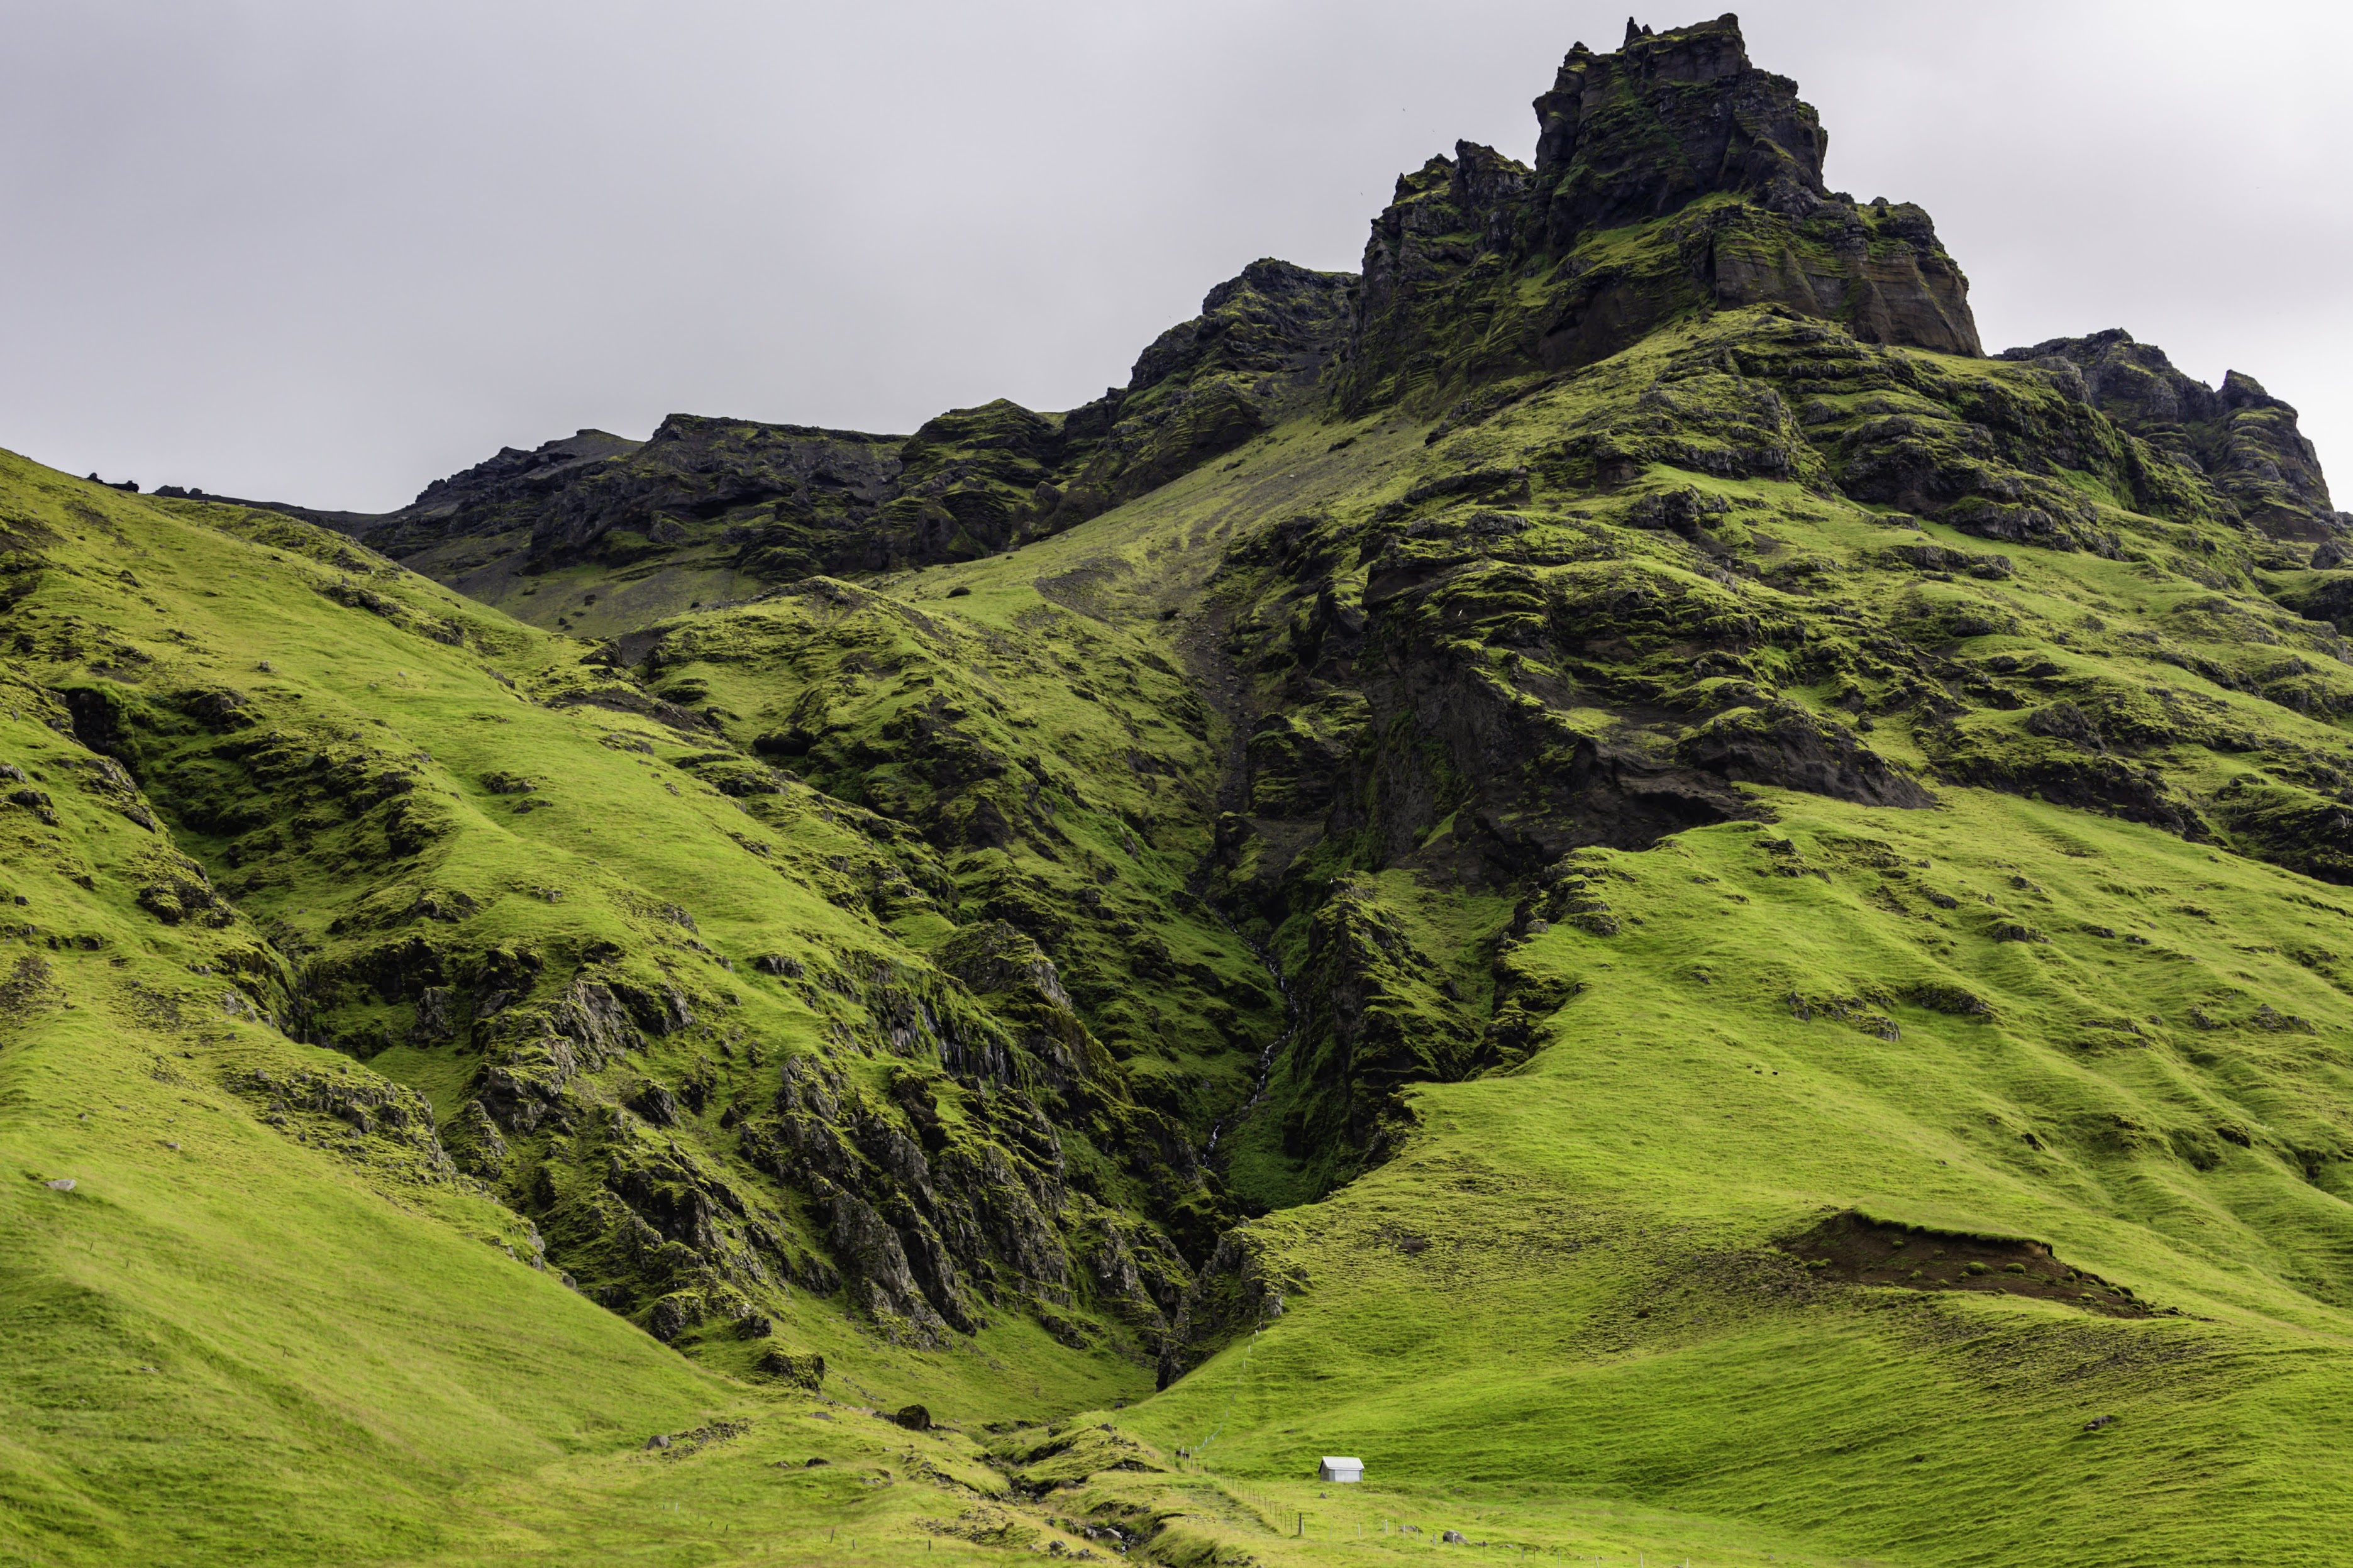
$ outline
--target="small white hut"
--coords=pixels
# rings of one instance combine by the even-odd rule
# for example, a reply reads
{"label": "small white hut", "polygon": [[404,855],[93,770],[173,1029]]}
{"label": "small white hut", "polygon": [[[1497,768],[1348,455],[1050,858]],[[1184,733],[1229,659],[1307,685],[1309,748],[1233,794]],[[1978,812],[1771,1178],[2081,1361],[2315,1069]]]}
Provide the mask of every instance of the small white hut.
{"label": "small white hut", "polygon": [[1362,1481],[1363,1463],[1359,1458],[1341,1457],[1323,1457],[1319,1468],[1319,1480],[1325,1482],[1355,1483]]}

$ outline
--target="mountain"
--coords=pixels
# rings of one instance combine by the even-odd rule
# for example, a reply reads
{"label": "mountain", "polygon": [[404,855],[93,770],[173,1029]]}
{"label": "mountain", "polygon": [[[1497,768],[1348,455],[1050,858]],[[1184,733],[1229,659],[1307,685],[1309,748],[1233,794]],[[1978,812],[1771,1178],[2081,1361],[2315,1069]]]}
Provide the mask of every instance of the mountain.
{"label": "mountain", "polygon": [[428,485],[409,508],[373,516],[255,502],[349,534],[406,565],[536,624],[579,630],[622,628],[707,603],[746,597],[818,574],[870,574],[979,557],[1067,529],[1229,450],[1305,408],[1348,323],[1355,279],[1267,259],[1209,291],[1199,317],[1166,331],[1139,356],[1127,385],[1069,413],[1040,414],[1007,400],[942,414],[907,437],[673,414],[643,443],[589,429],[524,453],[510,447],[475,468]]}
{"label": "mountain", "polygon": [[[0,1559],[31,1563],[1008,1561],[1008,1552],[1187,1563],[1377,1562],[1463,1538],[1560,1555],[1907,1563],[2333,1561],[2353,1485],[2333,1412],[2353,1383],[2353,536],[2288,408],[2239,372],[2210,389],[2119,330],[1984,354],[1961,272],[1918,207],[1829,191],[1819,118],[1721,19],[1571,50],[1536,106],[1532,163],[1467,143],[1400,179],[1354,276],[1257,261],[1080,410],[952,410],[904,437],[674,415],[645,443],[595,431],[492,458],[380,518],[117,489],[0,459],[8,953],[0,969],[0,1121],[12,1159],[0,1302]],[[1318,1485],[1319,1456],[1363,1458],[1362,1487]]]}

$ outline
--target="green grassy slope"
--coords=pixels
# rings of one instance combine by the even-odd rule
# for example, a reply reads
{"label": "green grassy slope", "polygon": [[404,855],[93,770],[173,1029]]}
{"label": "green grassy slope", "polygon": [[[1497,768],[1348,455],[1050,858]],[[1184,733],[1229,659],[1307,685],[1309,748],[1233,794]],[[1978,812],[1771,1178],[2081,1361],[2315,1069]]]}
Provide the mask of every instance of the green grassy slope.
{"label": "green grassy slope", "polygon": [[[861,950],[916,966],[952,932],[955,882],[1065,877],[1074,849],[1123,868],[1103,889],[1113,910],[1183,903],[1211,752],[1179,722],[1157,740],[1175,773],[1124,766],[1170,698],[1166,660],[1008,584],[937,604],[1001,658],[1025,625],[1072,656],[1133,658],[1103,701],[1009,661],[934,657],[912,665],[932,680],[1000,680],[982,695],[1053,724],[1058,861],[1015,846],[966,850],[933,901],[877,853],[895,837],[877,819],[769,773],[771,794],[729,795],[753,758],[681,741],[687,710],[577,662],[583,650],[471,609],[311,529],[226,509],[138,501],[10,459],[11,761],[32,800],[10,802],[13,976],[5,994],[10,1157],[8,1549],[24,1561],[574,1561],[606,1551],[700,1563],[818,1552],[845,1562],[1087,1542],[980,1460],[980,1426],[1146,1392],[1149,1368],[1058,1344],[1019,1311],[928,1352],[823,1291],[784,1285],[757,1295],[765,1339],[688,1328],[670,1349],[581,1293],[649,1280],[602,1254],[564,1194],[591,1155],[620,1176],[651,1142],[800,1219],[794,1193],[757,1186],[721,1134],[723,1080],[701,1114],[657,1132],[627,1112],[649,1079],[680,1082],[716,1057],[758,1074],[817,1031],[803,993],[767,1005],[754,956],[798,955],[808,973]],[[521,973],[544,995],[588,950],[617,994],[672,989],[702,1016],[566,1085],[575,1145],[469,1116],[492,1065],[521,1080],[530,1064],[480,1034],[470,991]],[[1211,1044],[1182,1049],[1202,1016],[1172,1016],[1174,1059],[1134,1050],[1136,996],[1114,992],[1095,1009],[1141,1080],[1235,1070]],[[1196,904],[1197,954],[1171,945],[1166,984],[1217,984],[1268,1014],[1249,952]],[[721,725],[750,701],[739,616],[697,627],[697,653],[657,683],[707,679]],[[1171,1543],[1236,1504],[1215,1482],[1188,1483],[1121,1519],[1172,1518]],[[826,1355],[825,1400],[814,1404],[754,1364],[770,1344]],[[871,605],[821,619],[829,659],[909,624]],[[958,1421],[966,1435],[909,1436],[852,1408],[917,1398]],[[649,1457],[642,1436],[725,1420],[747,1432]],[[1747,1539],[1739,1530],[1635,1524],[1630,1540]],[[846,1468],[787,1479],[813,1454]]]}
{"label": "green grassy slope", "polygon": [[[822,1059],[868,1123],[907,1094],[889,1018],[911,982],[932,1020],[1020,1074],[1029,1049],[893,931],[936,942],[930,861],[871,816],[778,780],[567,644],[480,612],[308,526],[222,508],[136,500],[7,458],[12,800],[8,1074],[10,1523],[35,1561],[414,1555],[473,1528],[439,1518],[452,1486],[620,1446],[788,1387],[754,1364],[772,1348],[826,1357],[828,1391],[850,1401],[1046,1410],[1149,1389],[1149,1356],[1060,1345],[1019,1305],[936,1350],[891,1342],[888,1307],[856,1326],[809,1202],[759,1169],[780,1063]],[[1027,1103],[1017,1091],[962,1111],[956,1088],[940,1079],[935,1159],[990,1149],[991,1119]],[[1074,1212],[1124,1178],[1101,1160],[1075,1173]],[[1149,1268],[1149,1227],[1113,1227]],[[1057,1301],[1091,1321],[1093,1290]],[[668,1349],[607,1307],[663,1330]],[[603,996],[599,1019],[560,1011]]]}
{"label": "green grassy slope", "polygon": [[[1821,1532],[1850,1552],[1921,1562],[2162,1562],[2221,1553],[2260,1529],[2268,1561],[2329,1561],[2347,1475],[2330,1421],[2313,1419],[2348,1376],[2347,1012],[2342,991],[2282,955],[2341,921],[2307,883],[2156,835],[2030,804],[1963,796],[1932,816],[1778,797],[1778,825],[1703,829],[1648,853],[1595,856],[1625,925],[1613,938],[1557,926],[1514,949],[1512,962],[1579,984],[1536,1057],[1511,1073],[1415,1093],[1422,1132],[1407,1153],[1324,1202],[1255,1224],[1285,1304],[1250,1355],[1229,1350],[1148,1407],[1145,1428],[1172,1444],[1227,1425],[1209,1455],[1237,1475],[1296,1476],[1322,1451],[1361,1454],[1377,1476],[1411,1484],[1605,1493]],[[1830,1281],[1774,1246],[1843,1209],[1926,1230],[2039,1238],[2065,1264],[2124,1286],[2160,1315],[2124,1321],[2061,1301],[1954,1289],[1931,1292]],[[2050,934],[2048,944],[1996,942],[1988,892]],[[1966,986],[1990,1012],[1958,1016],[1941,1007]],[[1926,1235],[1909,1249],[1938,1274]],[[1929,889],[1968,900],[1942,912]]]}
{"label": "green grassy slope", "polygon": [[[312,1560],[418,1549],[440,1538],[448,1491],[477,1473],[511,1470],[683,1422],[726,1393],[666,1350],[528,1266],[528,1223],[452,1179],[445,1155],[379,1108],[370,1132],[301,1110],[274,1130],[232,1083],[365,1080],[345,1057],[290,1041],[258,1017],[281,966],[253,921],[218,905],[169,925],[139,901],[143,890],[200,888],[203,872],[176,854],[138,795],[69,736],[69,716],[17,663],[7,676],[6,760],[24,773],[7,823],[8,948],[0,1080],[6,1122],[5,1371],[7,1439],[0,1447],[0,1547],[35,1562]],[[87,563],[120,552],[119,520],[146,512],[9,458],[11,542],[33,542],[46,518]],[[117,657],[208,627],[84,616]],[[166,573],[155,551],[131,552],[140,570]],[[222,539],[225,556],[262,552]]]}

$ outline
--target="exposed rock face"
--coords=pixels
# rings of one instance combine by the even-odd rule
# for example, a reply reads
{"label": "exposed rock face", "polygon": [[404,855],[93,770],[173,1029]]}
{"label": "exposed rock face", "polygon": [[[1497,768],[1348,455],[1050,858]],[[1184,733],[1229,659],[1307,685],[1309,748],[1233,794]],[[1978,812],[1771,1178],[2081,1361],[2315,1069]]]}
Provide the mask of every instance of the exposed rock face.
{"label": "exposed rock face", "polygon": [[1630,23],[1620,52],[1599,56],[1578,42],[1564,60],[1551,89],[1534,101],[1539,130],[1535,173],[1545,239],[1564,251],[1591,229],[1660,216],[1708,194],[1733,193],[1785,216],[1805,216],[1823,201],[1822,163],[1828,139],[1812,107],[1797,99],[1797,83],[1750,66],[1736,16],[1731,15],[1657,36]]}
{"label": "exposed rock face", "polygon": [[2077,338],[2054,339],[2029,347],[2009,349],[2000,357],[2049,366],[2070,387],[2127,430],[2172,458],[2208,477],[2253,525],[2277,538],[2313,541],[2353,531],[2333,507],[2314,447],[2299,434],[2295,408],[2267,394],[2256,380],[2232,369],[2217,390],[2179,371],[2157,345],[2141,343],[2120,329]]}
{"label": "exposed rock face", "polygon": [[1168,330],[1141,354],[1127,385],[1066,414],[1039,413],[1005,399],[939,415],[906,437],[673,414],[643,443],[593,429],[525,451],[509,447],[472,468],[429,484],[411,506],[385,514],[336,513],[266,502],[248,503],[332,527],[437,578],[474,588],[476,573],[535,572],[586,562],[623,570],[682,560],[772,583],[980,557],[1060,531],[1220,456],[1297,409],[1352,322],[1356,279],[1263,258],[1208,293],[1200,317]]}
{"label": "exposed rock face", "polygon": [[[1127,389],[1104,412],[1112,423],[1096,455],[1071,477],[1065,510],[1072,521],[1154,489],[1242,443],[1295,410],[1353,324],[1356,279],[1345,274],[1320,273],[1265,258],[1207,294],[1200,317],[1166,331],[1138,358]],[[1090,417],[1091,405],[1070,416],[1074,422]]]}
{"label": "exposed rock face", "polygon": [[348,530],[396,560],[439,549],[436,563],[445,576],[520,547],[533,566],[560,565],[588,557],[620,566],[691,542],[726,546],[744,567],[789,575],[827,569],[870,569],[889,564],[887,543],[874,523],[881,504],[895,493],[900,438],[674,414],[644,443],[588,430],[525,453],[510,447],[476,468],[429,485],[411,506]]}
{"label": "exposed rock face", "polygon": [[517,502],[536,502],[563,489],[568,481],[606,471],[646,445],[595,429],[582,429],[573,437],[548,442],[529,453],[509,447],[477,467],[428,484],[411,507],[363,535],[388,553],[402,553],[402,547],[449,533],[497,531],[498,511]]}
{"label": "exposed rock face", "polygon": [[1337,345],[1348,322],[1350,289],[1355,280],[1346,274],[1316,272],[1274,258],[1261,258],[1207,294],[1200,316],[1166,331],[1138,356],[1127,390],[1133,394],[1206,370],[1240,374],[1314,374]]}
{"label": "exposed rock face", "polygon": [[1220,456],[1297,410],[1352,321],[1355,279],[1264,258],[1208,292],[1199,316],[1166,331],[1140,354],[1126,385],[1065,414],[1037,413],[1007,400],[944,414],[926,423],[899,451],[902,470],[882,520],[894,558],[913,563],[970,558],[1060,531]]}
{"label": "exposed rock face", "polygon": [[976,408],[953,410],[929,420],[906,442],[900,454],[902,472],[888,513],[893,532],[906,541],[905,553],[916,560],[967,559],[1001,550],[1024,539],[1033,521],[1052,509],[1056,498],[1050,481],[1061,468],[1069,453],[1068,421],[1000,399]]}
{"label": "exposed rock face", "polygon": [[1228,1343],[1264,1327],[1285,1314],[1287,1295],[1307,1289],[1307,1279],[1269,1256],[1259,1238],[1246,1225],[1219,1235],[1215,1247],[1176,1305],[1158,1367],[1158,1386],[1165,1388]]}
{"label": "exposed rock face", "polygon": [[1599,56],[1579,43],[1564,61],[1552,89],[1535,101],[1540,135],[1533,168],[1471,142],[1401,178],[1389,208],[1376,219],[1365,256],[1363,321],[1338,391],[1344,406],[1357,410],[1397,399],[1433,407],[1484,378],[1574,367],[1618,352],[1676,312],[1772,302],[1841,323],[1861,339],[1973,355],[1981,352],[1963,279],[1920,207],[1826,191],[1820,171],[1828,137],[1792,81],[1751,67],[1734,16],[1655,35],[1632,26],[1620,52]]}

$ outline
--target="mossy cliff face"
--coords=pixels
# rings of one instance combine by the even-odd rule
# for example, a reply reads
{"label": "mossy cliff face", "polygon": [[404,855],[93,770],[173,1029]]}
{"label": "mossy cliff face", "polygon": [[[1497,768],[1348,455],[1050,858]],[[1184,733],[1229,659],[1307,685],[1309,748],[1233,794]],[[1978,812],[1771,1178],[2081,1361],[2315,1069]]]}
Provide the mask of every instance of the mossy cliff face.
{"label": "mossy cliff face", "polygon": [[[375,523],[119,492],[1,458],[0,1127],[10,1138],[0,1398],[0,1518],[35,1561],[575,1561],[678,1545],[693,1500],[813,1559],[881,1539],[879,1561],[1107,1541],[1166,1562],[1345,1556],[1356,1518],[1302,1490],[1288,1545],[1216,1476],[1277,1489],[1328,1452],[1365,1453],[1403,1510],[1477,1509],[1539,1552],[2086,1563],[2202,1560],[2262,1536],[2281,1561],[2333,1562],[2352,1484],[2330,1417],[2353,1384],[2352,537],[2286,407],[2238,374],[2210,390],[2119,331],[1979,355],[1958,276],[1920,214],[1824,191],[1820,125],[1723,19],[1568,56],[1526,164],[1467,143],[1401,181],[1356,279],[1258,261],[1144,352],[1127,385],[1066,414],[992,402],[893,437],[678,416],[643,445],[594,433],[493,459]],[[1563,1497],[1617,1499],[1590,1531]],[[1664,1533],[1623,1535],[1629,1497]]]}
{"label": "mossy cliff face", "polygon": [[1720,190],[1751,198],[1770,210],[1800,216],[1820,202],[1827,137],[1812,107],[1796,99],[1797,83],[1752,68],[1735,16],[1656,34],[1630,21],[1620,52],[1599,56],[1578,42],[1564,60],[1552,89],[1535,101],[1539,126],[1534,178],[1543,194],[1543,234],[1548,243],[1565,251],[1588,231],[1652,218]]}
{"label": "mossy cliff face", "polygon": [[[607,595],[681,562],[756,581],[830,569],[876,570],[892,564],[893,543],[880,524],[881,508],[897,494],[902,438],[673,414],[643,443],[587,431],[524,454],[511,449],[468,471],[434,482],[406,510],[341,527],[369,543],[476,596],[491,600],[531,585],[524,578],[575,565],[593,569]],[[571,606],[549,604],[550,619]]]}

